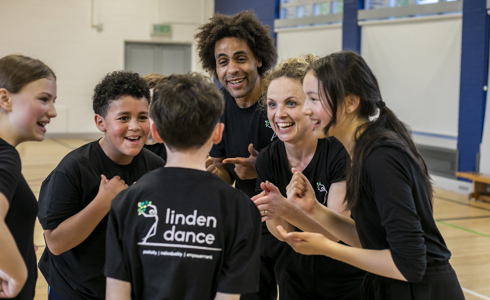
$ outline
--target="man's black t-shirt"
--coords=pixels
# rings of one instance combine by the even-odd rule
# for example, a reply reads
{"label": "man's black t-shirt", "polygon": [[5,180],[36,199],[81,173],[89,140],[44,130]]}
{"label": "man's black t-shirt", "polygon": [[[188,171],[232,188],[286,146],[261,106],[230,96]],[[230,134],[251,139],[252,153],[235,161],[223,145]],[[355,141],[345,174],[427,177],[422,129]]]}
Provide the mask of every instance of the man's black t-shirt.
{"label": "man's black t-shirt", "polygon": [[[360,299],[360,288],[365,275],[365,272],[342,262],[324,256],[304,255],[295,252],[290,246],[286,245],[276,261],[275,273],[278,282],[281,299]],[[333,137],[318,140],[317,148],[312,159],[303,172],[314,188],[317,200],[327,205],[328,192],[331,184],[345,180],[345,163],[347,152],[341,143]],[[256,164],[258,176],[257,181],[257,187],[259,192],[260,183],[267,180],[277,186],[286,198],[286,187],[290,182],[292,175],[288,160],[284,142],[277,140],[271,144],[259,153]]]}
{"label": "man's black t-shirt", "polygon": [[260,239],[260,214],[248,196],[225,183],[215,175],[204,171],[182,168],[160,168],[145,175],[135,185],[119,194],[112,202],[108,225],[107,246],[107,277],[131,282],[132,299],[214,299],[216,292],[235,294],[256,292],[258,288],[260,257],[259,251]]}
{"label": "man's black t-shirt", "polygon": [[373,149],[366,159],[361,181],[361,202],[352,212],[356,222],[356,226],[362,246],[367,249],[390,249],[395,264],[408,282],[419,282],[424,275],[427,265],[441,264],[448,261],[451,255],[436,225],[433,215],[432,206],[422,172],[417,163],[406,153],[394,147],[384,146]]}
{"label": "man's black t-shirt", "polygon": [[151,151],[159,156],[165,161],[167,160],[167,155],[165,145],[162,143],[154,143],[156,144],[148,145],[144,145],[144,149],[145,148]]}
{"label": "man's black t-shirt", "polygon": [[[260,109],[258,102],[250,107],[243,109],[238,106],[232,96],[226,89],[222,88],[225,101],[225,111],[221,118],[221,122],[225,125],[222,139],[220,143],[213,146],[209,156],[217,158],[222,157],[228,158],[243,157],[248,158],[250,154],[247,147],[252,143],[255,150],[259,151],[268,145],[276,137],[269,123],[266,112]],[[235,186],[251,197],[255,195],[255,187],[256,179],[246,180],[241,180],[234,171],[234,164],[225,164],[231,172],[236,182]]]}
{"label": "man's black t-shirt", "polygon": [[[62,222],[84,209],[98,194],[101,174],[111,179],[118,174],[129,186],[149,171],[165,165],[163,160],[148,150],[144,149],[127,165],[120,165],[113,162],[103,151],[97,140],[83,146],[69,153],[49,175],[42,183],[39,200],[40,209],[39,214],[39,220],[44,230],[54,229]],[[64,299],[105,299],[105,277],[103,271],[105,263],[105,249],[107,222],[107,215],[97,226],[87,239],[77,246],[57,256],[52,254],[46,246],[38,266],[51,287]]]}
{"label": "man's black t-shirt", "polygon": [[9,204],[9,208],[5,218],[5,222],[15,241],[21,255],[27,267],[28,273],[27,281],[18,296],[12,299],[33,300],[35,293],[35,288],[37,277],[36,259],[34,247],[33,235],[36,216],[38,211],[38,207],[36,199],[21,172],[21,162],[19,154],[15,148],[0,138],[0,192],[6,197]]}

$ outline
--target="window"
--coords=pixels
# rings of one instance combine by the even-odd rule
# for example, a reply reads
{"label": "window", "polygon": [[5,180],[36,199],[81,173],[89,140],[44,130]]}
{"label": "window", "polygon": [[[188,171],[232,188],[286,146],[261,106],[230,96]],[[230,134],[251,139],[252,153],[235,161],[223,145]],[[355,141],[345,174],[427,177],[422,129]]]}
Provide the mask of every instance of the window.
{"label": "window", "polygon": [[331,14],[343,13],[343,0],[281,0],[280,9],[280,19],[285,19],[302,18],[316,16],[321,16]]}
{"label": "window", "polygon": [[409,5],[418,5],[433,4],[442,2],[446,2],[463,1],[461,0],[365,0],[365,9],[367,10],[372,9],[376,9],[390,7],[401,7]]}

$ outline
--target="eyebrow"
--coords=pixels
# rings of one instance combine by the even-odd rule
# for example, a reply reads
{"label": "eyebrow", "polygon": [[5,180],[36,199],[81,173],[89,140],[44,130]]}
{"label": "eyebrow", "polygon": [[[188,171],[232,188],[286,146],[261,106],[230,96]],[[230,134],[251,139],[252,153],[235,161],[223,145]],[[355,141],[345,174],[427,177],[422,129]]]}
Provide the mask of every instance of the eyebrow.
{"label": "eyebrow", "polygon": [[[233,56],[240,55],[244,54],[245,55],[249,54],[244,50],[240,50],[235,52],[231,55]],[[228,56],[224,53],[219,53],[217,56],[217,58],[219,58],[223,56]]]}
{"label": "eyebrow", "polygon": [[[120,112],[115,116],[127,115],[133,113],[130,111],[126,111],[122,112]],[[149,115],[149,112],[145,111],[141,111],[139,112],[138,113],[138,114],[142,114]]]}

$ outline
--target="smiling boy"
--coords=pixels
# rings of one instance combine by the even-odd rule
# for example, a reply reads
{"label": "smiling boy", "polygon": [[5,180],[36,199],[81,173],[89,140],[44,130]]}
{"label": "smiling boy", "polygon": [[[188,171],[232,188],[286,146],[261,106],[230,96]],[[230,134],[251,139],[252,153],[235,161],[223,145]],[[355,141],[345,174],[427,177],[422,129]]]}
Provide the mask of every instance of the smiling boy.
{"label": "smiling boy", "polygon": [[105,136],[99,140],[89,143],[69,153],[42,183],[39,199],[40,208],[38,217],[43,228],[46,242],[46,248],[39,263],[39,267],[51,288],[47,299],[105,299],[105,277],[103,273],[105,262],[105,250],[107,215],[112,199],[122,190],[126,188],[147,172],[164,165],[164,160],[147,150],[142,149],[150,128],[148,107],[149,91],[145,81],[136,73],[125,71],[118,71],[109,74],[96,86],[93,98],[93,106],[96,126]]}

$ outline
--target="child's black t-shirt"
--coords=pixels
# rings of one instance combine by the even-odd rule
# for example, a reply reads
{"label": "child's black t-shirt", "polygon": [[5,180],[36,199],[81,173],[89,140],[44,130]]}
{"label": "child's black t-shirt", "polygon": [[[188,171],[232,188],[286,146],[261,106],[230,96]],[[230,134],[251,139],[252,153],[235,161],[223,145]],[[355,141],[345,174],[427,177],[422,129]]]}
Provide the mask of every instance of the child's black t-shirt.
{"label": "child's black t-shirt", "polygon": [[[100,175],[104,174],[109,180],[118,175],[129,185],[140,179],[140,177],[149,171],[165,165],[163,160],[148,150],[144,149],[127,165],[120,165],[113,162],[103,151],[97,140],[83,146],[69,153],[49,175],[42,183],[39,199],[39,220],[44,230],[54,229],[65,220],[76,214],[86,207],[98,194],[100,183]],[[46,246],[38,266],[51,287],[64,299],[105,299],[105,277],[103,271],[105,263],[105,249],[107,222],[107,215],[97,226],[87,239],[77,246],[57,256],[52,254]]]}
{"label": "child's black t-shirt", "polygon": [[167,155],[165,145],[162,143],[154,143],[156,144],[146,145],[145,143],[144,148],[145,148],[156,154],[162,158],[165,162],[167,159]]}
{"label": "child's black t-shirt", "polygon": [[260,214],[248,196],[225,183],[214,174],[198,170],[182,168],[160,168],[147,174],[132,187],[120,193],[112,202],[108,226],[107,245],[107,277],[131,282],[132,299],[214,299],[216,292],[235,294],[256,292],[258,288],[260,258],[259,249],[261,235],[260,230]]}
{"label": "child's black t-shirt", "polygon": [[36,258],[35,253],[33,236],[35,220],[38,210],[37,201],[21,172],[21,162],[19,154],[15,148],[0,138],[0,192],[6,197],[9,204],[9,208],[5,218],[5,222],[15,241],[21,255],[27,267],[28,273],[27,281],[21,291],[15,299],[32,300],[34,296],[37,277]]}
{"label": "child's black t-shirt", "polygon": [[[222,139],[220,143],[213,146],[209,156],[217,158],[222,157],[228,158],[243,157],[248,158],[250,154],[247,147],[252,143],[255,150],[259,151],[268,145],[276,137],[269,123],[266,112],[260,109],[258,102],[250,107],[243,109],[238,106],[229,92],[222,88],[225,101],[225,109],[220,121],[225,125]],[[235,186],[244,192],[250,197],[255,196],[255,187],[256,179],[246,180],[241,180],[234,171],[234,164],[225,164],[231,172],[236,182]]]}

